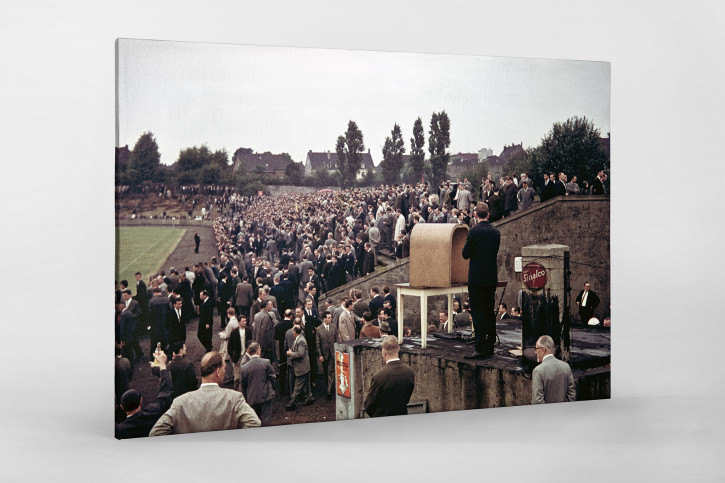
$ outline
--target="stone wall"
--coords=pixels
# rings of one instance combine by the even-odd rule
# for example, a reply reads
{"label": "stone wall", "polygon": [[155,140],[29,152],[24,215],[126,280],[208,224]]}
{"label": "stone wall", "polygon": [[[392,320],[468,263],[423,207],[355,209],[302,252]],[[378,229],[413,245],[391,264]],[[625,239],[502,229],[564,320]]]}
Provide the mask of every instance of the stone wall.
{"label": "stone wall", "polygon": [[[442,359],[427,355],[423,352],[407,352],[401,348],[400,357],[401,361],[413,368],[415,375],[415,387],[410,401],[421,400],[427,401],[428,413],[472,409],[518,406],[531,404],[532,392],[531,375],[522,371],[493,366],[483,366]],[[354,347],[355,359],[355,413],[359,418],[374,374],[384,366],[380,349],[376,347],[357,345]],[[600,368],[573,372],[577,391],[577,401],[610,398],[610,368]]]}
{"label": "stone wall", "polygon": [[[514,273],[514,258],[521,255],[522,248],[528,245],[550,243],[570,246],[571,295],[571,317],[578,320],[578,312],[574,301],[585,281],[589,281],[594,291],[600,296],[601,303],[596,315],[601,317],[610,305],[610,200],[608,196],[572,196],[555,198],[544,203],[536,204],[531,209],[494,223],[501,233],[501,243],[498,256],[499,280],[508,280],[508,284],[503,301],[509,307],[518,305],[518,292],[521,286],[521,273]],[[409,260],[405,259],[383,268],[377,266],[374,274],[354,281],[330,292],[330,296],[337,302],[352,288],[361,288],[364,300],[368,300],[370,287],[389,285],[393,294],[397,294],[394,284],[409,282]],[[408,296],[405,300],[405,325],[414,329],[419,326],[420,314],[420,304],[417,298]],[[437,312],[445,308],[446,296],[430,297],[428,320],[438,322]],[[502,292],[498,288],[496,296],[497,303]],[[463,291],[460,296],[464,300],[468,295]]]}

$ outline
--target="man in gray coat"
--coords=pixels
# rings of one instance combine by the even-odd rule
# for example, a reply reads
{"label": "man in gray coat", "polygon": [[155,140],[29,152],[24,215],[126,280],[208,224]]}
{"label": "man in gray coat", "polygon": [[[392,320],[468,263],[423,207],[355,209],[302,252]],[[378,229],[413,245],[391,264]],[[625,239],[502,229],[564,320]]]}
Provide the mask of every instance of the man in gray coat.
{"label": "man in gray coat", "polygon": [[241,369],[241,389],[248,403],[254,410],[260,419],[262,426],[269,426],[271,421],[271,415],[272,401],[274,397],[274,388],[273,384],[276,379],[275,372],[269,360],[260,358],[261,348],[257,342],[252,342],[247,349],[247,354],[250,355],[250,360]]}
{"label": "man in gray coat", "polygon": [[225,364],[223,358],[219,352],[214,351],[206,353],[202,358],[201,363],[202,384],[198,390],[189,392],[175,398],[171,406],[161,417],[153,427],[149,435],[153,436],[246,428],[259,427],[261,423],[254,411],[247,403],[242,393],[229,389],[218,387],[225,377]]}
{"label": "man in gray coat", "polygon": [[288,349],[287,354],[290,358],[295,377],[294,389],[289,403],[285,408],[287,411],[296,409],[297,402],[304,393],[305,399],[305,404],[310,405],[315,401],[310,392],[308,381],[310,369],[310,364],[307,343],[302,333],[302,329],[299,325],[295,325],[292,329],[295,338],[291,349]]}
{"label": "man in gray coat", "polygon": [[573,377],[570,366],[565,362],[555,358],[554,354],[555,350],[553,339],[545,335],[538,339],[535,346],[537,361],[541,363],[533,370],[532,379],[532,404],[552,403],[557,402],[574,401],[576,397],[576,391]]}
{"label": "man in gray coat", "polygon": [[522,183],[522,188],[518,192],[517,196],[521,211],[527,210],[533,205],[534,201],[534,190],[528,186],[528,181],[524,180]]}

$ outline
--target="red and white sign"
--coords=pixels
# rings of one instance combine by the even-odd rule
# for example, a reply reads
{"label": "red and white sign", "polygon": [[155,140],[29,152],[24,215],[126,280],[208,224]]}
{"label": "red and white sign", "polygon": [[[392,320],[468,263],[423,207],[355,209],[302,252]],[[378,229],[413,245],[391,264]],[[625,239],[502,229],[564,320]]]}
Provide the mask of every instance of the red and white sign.
{"label": "red and white sign", "polygon": [[545,267],[538,263],[529,263],[522,269],[522,280],[525,286],[531,290],[537,290],[541,289],[546,285],[547,279],[547,273]]}
{"label": "red and white sign", "polygon": [[258,196],[261,197],[262,197],[264,193],[262,192],[264,191],[258,191]]}
{"label": "red and white sign", "polygon": [[343,353],[339,351],[335,351],[336,369],[336,393],[344,397],[351,397],[350,390],[350,357],[348,353]]}

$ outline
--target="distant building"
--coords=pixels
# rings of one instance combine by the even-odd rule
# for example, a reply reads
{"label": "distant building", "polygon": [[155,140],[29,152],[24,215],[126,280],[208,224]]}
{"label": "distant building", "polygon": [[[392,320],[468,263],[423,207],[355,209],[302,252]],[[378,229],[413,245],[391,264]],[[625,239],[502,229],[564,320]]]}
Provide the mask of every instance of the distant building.
{"label": "distant building", "polygon": [[479,163],[484,161],[489,157],[493,155],[493,150],[488,148],[482,148],[482,149],[478,151],[478,157]]}
{"label": "distant building", "polygon": [[611,139],[610,133],[607,133],[607,137],[606,138],[600,137],[600,143],[601,147],[606,153],[607,158],[610,159],[610,137]]}
{"label": "distant building", "polygon": [[[306,176],[312,175],[314,171],[325,168],[330,172],[334,172],[338,171],[337,160],[338,162],[337,153],[333,151],[319,152],[314,152],[309,150],[304,165],[304,172]],[[367,153],[362,153],[361,167],[357,174],[358,179],[363,178],[370,171],[375,171],[375,167],[369,148]]]}
{"label": "distant building", "polygon": [[489,172],[494,180],[494,181],[498,182],[498,178],[502,176],[512,174],[503,172],[504,165],[514,157],[526,153],[522,146],[522,142],[518,144],[505,145],[501,153],[497,156],[489,156],[486,160],[489,165]]}
{"label": "distant building", "polygon": [[447,174],[449,178],[454,179],[460,177],[464,171],[477,165],[479,161],[479,155],[476,153],[459,153],[455,154],[451,154],[449,158],[449,165],[447,169]]}
{"label": "distant building", "polygon": [[280,177],[284,177],[286,169],[292,159],[288,154],[273,154],[269,152],[261,153],[254,153],[251,149],[241,148],[235,152],[233,159],[233,173],[246,173],[254,171],[271,176]]}
{"label": "distant building", "polygon": [[122,171],[126,169],[128,162],[130,158],[131,152],[128,147],[128,145],[121,147],[115,147],[115,160],[117,169]]}

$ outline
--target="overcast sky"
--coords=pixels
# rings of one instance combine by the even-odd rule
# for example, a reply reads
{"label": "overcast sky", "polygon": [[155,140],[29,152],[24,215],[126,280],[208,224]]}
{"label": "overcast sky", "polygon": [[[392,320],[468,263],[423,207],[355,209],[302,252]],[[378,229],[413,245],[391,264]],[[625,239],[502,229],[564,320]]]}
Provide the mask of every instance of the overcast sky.
{"label": "overcast sky", "polygon": [[345,132],[349,120],[355,121],[363,134],[366,148],[370,149],[375,165],[382,159],[381,149],[395,122],[401,126],[408,154],[413,124],[418,116],[422,119],[427,139],[431,113],[446,110],[451,121],[451,153],[476,152],[485,147],[499,155],[505,145],[523,143],[524,148],[536,146],[555,123],[573,116],[587,116],[605,137],[610,130],[610,63],[604,62],[407,53],[268,47],[119,39],[118,43],[118,146],[128,145],[131,150],[141,134],[152,131],[160,148],[162,164],[173,164],[183,148],[205,144],[212,150],[226,149],[230,157],[238,147],[252,148],[255,152],[289,153],[296,162],[304,162],[307,151],[334,151],[337,137]]}

